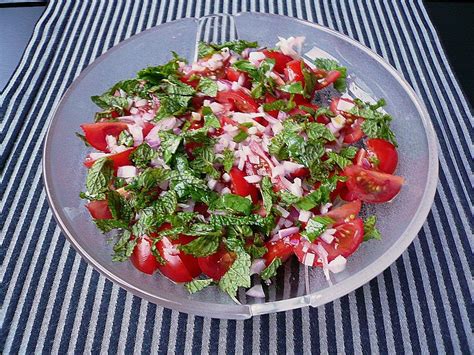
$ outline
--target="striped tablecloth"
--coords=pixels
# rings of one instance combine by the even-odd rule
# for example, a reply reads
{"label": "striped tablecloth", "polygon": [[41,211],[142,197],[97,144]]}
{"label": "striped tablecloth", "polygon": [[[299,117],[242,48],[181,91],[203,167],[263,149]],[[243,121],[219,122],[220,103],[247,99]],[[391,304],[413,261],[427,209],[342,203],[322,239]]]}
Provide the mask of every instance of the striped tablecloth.
{"label": "striped tablecloth", "polygon": [[[473,351],[472,272],[472,151],[472,114],[449,65],[438,38],[421,1],[309,1],[243,1],[221,2],[209,0],[133,1],[56,1],[52,0],[38,22],[21,62],[0,98],[1,138],[1,197],[2,214],[0,348],[4,353],[65,352],[164,352],[261,353],[346,352],[350,353],[389,352],[403,353],[468,352]],[[41,147],[48,123],[64,91],[85,67],[109,48],[134,34],[161,23],[184,17],[197,17],[214,13],[234,13],[240,11],[270,12],[307,19],[344,33],[368,46],[385,58],[403,74],[427,105],[439,138],[440,158],[440,182],[432,211],[415,241],[389,269],[366,285],[338,300],[319,308],[310,308],[256,317],[246,321],[225,321],[191,316],[159,307],[134,296],[108,281],[85,263],[70,246],[58,228],[47,205],[41,177]]]}

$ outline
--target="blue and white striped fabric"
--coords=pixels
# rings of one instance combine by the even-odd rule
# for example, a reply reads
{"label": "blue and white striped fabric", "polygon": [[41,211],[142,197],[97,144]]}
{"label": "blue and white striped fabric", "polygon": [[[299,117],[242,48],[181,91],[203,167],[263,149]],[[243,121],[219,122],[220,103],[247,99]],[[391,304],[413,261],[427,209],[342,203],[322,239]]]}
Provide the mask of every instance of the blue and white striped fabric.
{"label": "blue and white striped fabric", "polygon": [[[472,113],[451,70],[438,38],[421,1],[342,1],[249,1],[176,0],[56,1],[52,0],[37,24],[22,60],[0,98],[1,142],[2,268],[0,349],[3,353],[130,352],[225,353],[309,353],[388,353],[457,353],[473,351],[472,265],[473,131]],[[41,149],[47,126],[55,107],[66,89],[84,68],[107,49],[134,34],[161,23],[184,17],[197,17],[213,13],[234,13],[239,11],[269,12],[302,18],[330,27],[360,41],[384,57],[404,75],[427,105],[439,138],[440,150],[440,182],[432,211],[414,243],[389,269],[363,287],[338,300],[319,308],[306,308],[288,312],[261,316],[245,321],[226,321],[196,317],[162,308],[133,296],[110,282],[82,261],[60,232],[48,207],[41,179]]]}

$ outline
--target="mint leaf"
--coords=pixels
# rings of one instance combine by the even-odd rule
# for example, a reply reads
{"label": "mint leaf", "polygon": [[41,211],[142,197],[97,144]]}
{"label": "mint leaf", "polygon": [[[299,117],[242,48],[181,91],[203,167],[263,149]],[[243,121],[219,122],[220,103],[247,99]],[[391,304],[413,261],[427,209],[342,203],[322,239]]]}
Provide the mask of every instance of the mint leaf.
{"label": "mint leaf", "polygon": [[280,199],[281,204],[285,205],[284,206],[284,207],[288,207],[296,203],[300,200],[300,197],[297,196],[288,191],[284,190],[280,190],[278,193],[278,195]]}
{"label": "mint leaf", "polygon": [[111,231],[115,229],[126,229],[129,227],[127,223],[121,220],[111,219],[94,219],[94,222],[99,230],[103,233],[106,233]]}
{"label": "mint leaf", "polygon": [[323,124],[316,122],[311,122],[307,124],[306,123],[305,131],[307,134],[309,139],[312,140],[324,139],[327,141],[335,141],[335,137],[333,133]]}
{"label": "mint leaf", "polygon": [[239,143],[240,143],[245,140],[249,136],[247,132],[241,129],[233,138],[234,142]]}
{"label": "mint leaf", "polygon": [[185,60],[181,58],[175,53],[173,51],[173,59],[167,63],[163,65],[151,67],[147,67],[146,69],[140,70],[137,74],[137,78],[141,80],[145,80],[152,84],[152,85],[156,85],[160,84],[163,79],[167,78],[171,75],[176,75],[178,71],[179,67],[179,63],[180,61],[184,62]]}
{"label": "mint leaf", "polygon": [[229,173],[233,166],[235,159],[234,152],[227,148],[223,151],[223,162],[224,170],[228,173]]}
{"label": "mint leaf", "polygon": [[211,255],[215,253],[219,247],[220,243],[220,236],[210,235],[212,236],[202,236],[193,240],[185,245],[182,245],[178,248],[187,254],[192,255],[196,257],[205,257]]}
{"label": "mint leaf", "polygon": [[220,173],[216,169],[214,166],[214,163],[216,159],[213,147],[209,146],[202,146],[197,148],[193,151],[194,159],[190,164],[192,169],[197,172],[207,175],[211,176],[212,178],[217,179],[220,177]]}
{"label": "mint leaf", "polygon": [[214,282],[212,278],[208,279],[196,279],[186,283],[184,285],[190,294],[192,294],[202,290],[210,285]]}
{"label": "mint leaf", "polygon": [[213,128],[221,128],[221,125],[219,120],[210,107],[206,106],[202,106],[202,113],[204,117],[204,121],[205,121],[204,127],[208,128],[212,127]]}
{"label": "mint leaf", "polygon": [[325,58],[316,58],[314,62],[317,67],[324,70],[329,71],[340,71],[340,76],[334,83],[334,88],[340,92],[346,91],[347,85],[346,81],[347,73],[347,68],[340,65],[337,61]]}
{"label": "mint leaf", "polygon": [[369,217],[364,221],[364,241],[372,240],[373,239],[377,240],[381,240],[381,234],[377,228],[376,227],[377,217],[374,215]]}
{"label": "mint leaf", "polygon": [[161,142],[160,149],[163,155],[163,159],[167,164],[171,160],[178,149],[182,141],[182,137],[178,136],[174,134],[170,131],[159,131],[159,135]]}
{"label": "mint leaf", "polygon": [[312,95],[317,81],[316,75],[314,73],[311,69],[307,68],[303,61],[301,63],[301,68],[304,79],[304,86],[303,95],[307,98],[311,98]]}
{"label": "mint leaf", "polygon": [[123,145],[127,147],[131,147],[134,145],[134,141],[133,137],[127,130],[123,130],[119,135],[118,139],[117,141],[118,145]]}
{"label": "mint leaf", "polygon": [[98,199],[104,199],[104,193],[109,190],[109,184],[113,176],[112,161],[106,157],[95,160],[93,165],[89,170],[86,180],[86,184],[87,194]]}
{"label": "mint leaf", "polygon": [[235,41],[231,41],[220,44],[201,42],[199,42],[198,47],[198,58],[200,59],[211,55],[217,52],[220,52],[223,48],[227,48],[235,52],[240,54],[244,49],[249,48],[258,48],[258,42],[251,42],[244,40],[237,40]]}
{"label": "mint leaf", "polygon": [[112,215],[113,219],[120,220],[127,224],[131,221],[134,216],[133,210],[127,200],[120,195],[120,194],[115,191],[110,191],[106,193],[108,205],[108,207]]}
{"label": "mint leaf", "polygon": [[262,180],[260,185],[261,195],[262,193],[263,205],[265,210],[267,214],[269,214],[272,208],[274,202],[276,198],[276,196],[273,190],[273,185],[269,177],[265,176]]}
{"label": "mint leaf", "polygon": [[320,117],[318,116],[324,115],[328,117],[333,117],[336,115],[329,109],[331,108],[325,107],[319,107],[316,111],[314,115],[316,117]]}
{"label": "mint leaf", "polygon": [[307,238],[310,242],[314,242],[327,228],[330,225],[334,223],[334,222],[331,218],[322,216],[315,216],[308,221],[305,230],[301,234]]}
{"label": "mint leaf", "polygon": [[296,105],[293,101],[289,101],[280,99],[272,102],[263,104],[263,108],[266,112],[278,110],[279,111],[287,112],[293,109]]}
{"label": "mint leaf", "polygon": [[330,193],[336,188],[337,181],[341,181],[343,178],[336,175],[331,178],[323,182],[318,189],[301,198],[295,205],[299,208],[308,211],[319,205],[329,202],[330,197]]}
{"label": "mint leaf", "polygon": [[230,194],[225,194],[220,197],[210,208],[218,210],[225,210],[231,212],[231,213],[249,215],[252,210],[252,202],[248,199],[244,197],[237,195],[228,193]]}
{"label": "mint leaf", "polygon": [[116,261],[121,262],[128,260],[132,253],[138,241],[138,238],[131,238],[131,233],[126,230],[121,233],[119,238],[115,244],[113,248],[114,252],[112,256],[112,261]]}
{"label": "mint leaf", "polygon": [[131,153],[129,158],[134,164],[135,165],[140,168],[145,168],[150,164],[151,160],[152,160],[158,156],[157,152],[152,149],[147,143],[142,143]]}
{"label": "mint leaf", "polygon": [[235,260],[229,269],[220,280],[218,285],[221,290],[229,294],[229,295],[234,301],[238,302],[235,296],[239,287],[243,287],[247,288],[251,286],[250,271],[251,259],[249,255],[241,248],[236,251],[236,256],[237,256]]}
{"label": "mint leaf", "polygon": [[129,104],[128,100],[125,98],[108,94],[104,94],[100,96],[92,96],[91,99],[95,104],[103,109],[118,109],[120,113],[124,110],[128,108]]}
{"label": "mint leaf", "polygon": [[157,168],[147,168],[139,175],[134,178],[130,184],[124,188],[128,191],[143,191],[147,192],[149,190],[154,188],[161,183],[169,179],[170,171],[165,169]]}
{"label": "mint leaf", "polygon": [[218,90],[218,86],[216,81],[207,77],[202,77],[199,82],[197,89],[201,92],[207,96],[214,97],[217,95]]}
{"label": "mint leaf", "polygon": [[297,94],[304,95],[304,90],[303,86],[301,82],[295,82],[293,83],[287,84],[279,87],[279,88],[281,91],[293,94]]}
{"label": "mint leaf", "polygon": [[260,276],[262,280],[268,280],[273,277],[277,275],[277,270],[283,263],[282,264],[282,259],[279,257],[275,257],[271,262],[261,273]]}

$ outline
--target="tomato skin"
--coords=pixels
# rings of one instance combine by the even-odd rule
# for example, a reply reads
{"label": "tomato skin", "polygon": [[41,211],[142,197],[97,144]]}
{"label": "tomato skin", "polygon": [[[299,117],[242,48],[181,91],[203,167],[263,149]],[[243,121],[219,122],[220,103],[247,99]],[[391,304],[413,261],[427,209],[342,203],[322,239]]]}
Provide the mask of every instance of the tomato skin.
{"label": "tomato skin", "polygon": [[196,238],[183,235],[179,235],[178,239],[171,239],[167,237],[163,237],[157,244],[157,249],[162,257],[167,261],[164,265],[160,264],[159,263],[158,268],[163,275],[176,282],[188,282],[199,275],[201,271],[199,267],[197,258],[191,255],[189,255],[177,249],[177,245],[185,245]]}
{"label": "tomato skin", "polygon": [[402,177],[375,171],[365,169],[357,165],[352,165],[345,168],[344,175],[348,177],[346,184],[349,191],[362,201],[372,203],[381,203],[390,201],[399,193],[404,182],[404,178]]}
{"label": "tomato skin", "polygon": [[345,223],[340,224],[334,227],[336,231],[334,235],[334,239],[331,243],[327,243],[322,240],[318,239],[313,243],[306,241],[299,243],[295,248],[295,253],[301,263],[304,263],[305,256],[309,253],[315,254],[315,257],[312,266],[322,266],[322,263],[318,261],[318,254],[316,245],[320,245],[325,249],[328,254],[327,258],[329,263],[330,262],[340,255],[347,258],[355,252],[363,241],[364,234],[363,223],[361,219],[358,218]]}
{"label": "tomato skin", "polygon": [[265,244],[265,248],[266,247],[268,251],[263,257],[267,266],[276,258],[278,257],[282,259],[282,262],[285,262],[290,256],[294,254],[294,248],[299,242],[302,236],[298,233],[294,233],[296,234],[274,241],[270,241]]}
{"label": "tomato skin", "polygon": [[233,109],[236,109],[241,112],[248,113],[254,113],[258,111],[259,106],[255,100],[250,96],[241,90],[237,91],[230,90],[228,91],[222,91],[218,92],[216,97],[216,101],[222,104],[231,104]]}
{"label": "tomato skin", "polygon": [[364,137],[365,134],[362,130],[361,126],[364,120],[360,118],[358,118],[352,125],[347,127],[343,128],[342,132],[344,135],[344,142],[350,144],[357,142]]}
{"label": "tomato skin", "polygon": [[227,250],[224,245],[222,245],[217,252],[207,257],[197,258],[199,267],[204,274],[209,277],[218,282],[222,277],[228,270],[236,259],[236,254]]}
{"label": "tomato skin", "polygon": [[264,50],[263,51],[264,55],[268,58],[273,59],[275,60],[275,64],[274,69],[277,73],[282,74],[283,74],[286,67],[287,63],[293,60],[291,57],[284,54],[278,51]]}
{"label": "tomato skin", "polygon": [[242,85],[242,86],[246,87],[250,87],[251,82],[247,73],[242,72],[235,69],[231,67],[229,67],[225,69],[225,73],[227,80],[234,82],[238,82],[241,76],[242,75],[244,79]]}
{"label": "tomato skin", "polygon": [[231,178],[232,188],[233,193],[237,194],[237,195],[245,197],[249,195],[251,196],[253,202],[256,203],[258,200],[258,191],[255,185],[249,183],[243,178],[247,176],[243,171],[238,169],[237,167],[233,167],[229,174]]}
{"label": "tomato skin", "polygon": [[304,85],[304,77],[302,71],[302,65],[300,60],[291,60],[293,61],[288,62],[284,71],[285,77],[285,81],[290,82],[300,82]]}
{"label": "tomato skin", "polygon": [[109,135],[116,137],[124,130],[128,128],[127,124],[122,122],[97,122],[99,123],[86,124],[80,125],[85,134],[85,137],[88,143],[95,148],[106,153],[107,149],[106,136]]}
{"label": "tomato skin", "polygon": [[320,90],[328,86],[336,81],[340,76],[340,72],[338,71],[331,71],[327,72],[324,78],[320,82],[319,79],[316,83],[315,88],[316,90]]}
{"label": "tomato skin", "polygon": [[154,128],[154,125],[148,122],[145,122],[144,126],[142,131],[143,137],[146,137],[150,131]]}
{"label": "tomato skin", "polygon": [[86,207],[94,219],[111,219],[112,215],[109,209],[107,200],[94,200],[96,201],[91,201],[86,204]]}
{"label": "tomato skin", "polygon": [[159,263],[151,252],[152,242],[148,236],[144,236],[139,238],[130,258],[130,260],[137,270],[150,275],[154,273],[158,269]]}
{"label": "tomato skin", "polygon": [[310,172],[308,168],[304,167],[296,170],[292,173],[290,175],[291,178],[304,178],[309,176],[310,174]]}
{"label": "tomato skin", "polygon": [[328,212],[323,216],[329,217],[334,220],[334,224],[342,223],[348,220],[355,219],[361,210],[362,204],[360,200],[355,200],[355,201],[347,203]]}
{"label": "tomato skin", "polygon": [[383,139],[374,138],[367,140],[366,145],[369,152],[376,156],[379,162],[375,169],[388,174],[393,174],[398,164],[398,154],[394,145]]}
{"label": "tomato skin", "polygon": [[[106,158],[112,160],[113,164],[114,171],[117,172],[117,169],[122,166],[128,165],[132,165],[132,163],[129,158],[130,154],[137,148],[131,148],[122,152],[110,155]],[[86,159],[86,161],[84,161],[84,165],[88,168],[91,168],[95,161],[96,160]]]}

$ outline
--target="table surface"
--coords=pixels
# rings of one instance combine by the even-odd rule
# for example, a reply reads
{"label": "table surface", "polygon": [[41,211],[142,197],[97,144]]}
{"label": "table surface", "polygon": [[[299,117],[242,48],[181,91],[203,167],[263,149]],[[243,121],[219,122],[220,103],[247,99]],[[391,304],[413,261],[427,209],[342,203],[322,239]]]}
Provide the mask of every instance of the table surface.
{"label": "table surface", "polygon": [[[472,68],[472,54],[474,50],[474,36],[465,36],[465,33],[474,33],[474,3],[467,1],[456,2],[434,1],[426,1],[425,5],[441,39],[451,64],[467,98],[473,107],[474,101],[474,72]],[[16,4],[12,0],[0,1],[0,91],[4,88],[20,59],[36,24],[46,6],[40,2],[32,4]]]}

